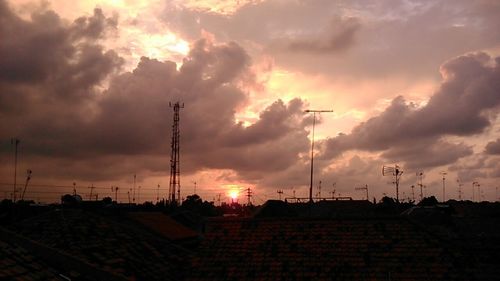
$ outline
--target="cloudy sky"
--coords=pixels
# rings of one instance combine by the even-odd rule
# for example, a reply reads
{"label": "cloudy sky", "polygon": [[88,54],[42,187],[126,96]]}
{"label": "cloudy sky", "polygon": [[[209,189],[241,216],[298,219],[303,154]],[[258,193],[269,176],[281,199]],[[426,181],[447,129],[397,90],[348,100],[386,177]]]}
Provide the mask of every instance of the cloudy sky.
{"label": "cloudy sky", "polygon": [[482,199],[494,201],[500,182],[500,4],[497,0],[459,1],[390,1],[272,0],[266,1],[180,0],[0,1],[0,198],[10,198],[14,179],[14,151],[11,138],[19,138],[18,187],[24,186],[27,168],[33,171],[31,184],[26,197],[46,201],[56,200],[60,192],[69,192],[76,183],[77,192],[86,196],[92,183],[101,197],[111,194],[111,186],[120,186],[120,200],[126,201],[136,173],[141,200],[156,200],[159,185],[160,198],[166,197],[169,179],[171,130],[173,113],[168,102],[182,101],[185,106],[181,111],[181,192],[183,197],[196,191],[205,199],[212,200],[220,193],[224,201],[231,189],[253,188],[256,204],[278,196],[277,190],[282,189],[286,196],[308,196],[312,115],[305,113],[305,109],[326,109],[335,111],[317,116],[314,186],[322,185],[321,196],[341,195],[361,199],[365,193],[354,189],[369,184],[370,197],[395,196],[392,178],[381,176],[382,165],[399,165],[404,172],[401,180],[400,197],[412,197],[411,185],[416,185],[416,173],[424,172],[425,194],[442,198],[442,172],[446,172],[446,198],[458,198],[458,178],[462,184],[462,198],[472,199],[472,181],[480,182]]}

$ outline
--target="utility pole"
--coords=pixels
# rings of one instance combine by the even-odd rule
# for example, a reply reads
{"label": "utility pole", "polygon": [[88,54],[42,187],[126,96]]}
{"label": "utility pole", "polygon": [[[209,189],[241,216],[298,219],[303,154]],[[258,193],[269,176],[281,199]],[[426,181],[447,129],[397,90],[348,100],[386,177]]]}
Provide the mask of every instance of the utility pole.
{"label": "utility pole", "polygon": [[73,196],[76,196],[77,192],[76,191],[76,182],[73,182]]}
{"label": "utility pole", "polygon": [[192,194],[196,194],[197,182],[196,181],[192,182],[194,183],[194,193]]}
{"label": "utility pole", "polygon": [[411,184],[412,196],[412,201],[414,202],[415,201],[415,197],[414,188],[416,186],[412,185]]}
{"label": "utility pole", "polygon": [[441,172],[443,183],[443,204],[446,200],[445,199],[445,183],[446,177],[444,177],[448,174],[444,171]]}
{"label": "utility pole", "polygon": [[313,113],[313,121],[312,136],[311,147],[311,151],[310,180],[309,200],[310,203],[314,202],[313,201],[312,193],[313,185],[314,156],[314,141],[315,127],[316,113],[320,113],[333,112],[333,110],[313,110],[307,109],[309,110],[305,110],[305,113]]}
{"label": "utility pole", "polygon": [[218,206],[221,206],[221,193],[218,193],[217,196],[217,200]]}
{"label": "utility pole", "polygon": [[17,169],[18,151],[18,146],[20,142],[20,140],[16,138],[12,138],[14,139],[11,139],[11,145],[14,145],[14,182],[13,199],[14,204],[16,201],[17,183]]}
{"label": "utility pole", "polygon": [[252,204],[251,202],[252,192],[250,188],[251,187],[247,188],[247,206],[251,206]]}
{"label": "utility pole", "polygon": [[[168,106],[173,107],[174,112],[172,128],[171,153],[170,168],[170,187],[169,187],[171,194],[169,195],[171,203],[174,204],[180,203],[181,198],[180,193],[180,134],[179,125],[180,117],[179,113],[181,108],[184,108],[184,104],[179,104],[181,103],[177,102],[172,105],[170,102]],[[177,193],[177,200],[176,197],[176,191]]]}
{"label": "utility pole", "polygon": [[114,193],[115,191],[115,202],[118,203],[117,198],[117,193],[119,189],[119,188],[118,186],[114,186],[114,188],[112,185],[111,189]]}
{"label": "utility pole", "polygon": [[129,191],[127,191],[128,199],[128,204],[130,205],[131,204],[130,193],[131,190],[129,188]]}
{"label": "utility pole", "polygon": [[140,199],[140,194],[141,186],[138,186],[138,202],[140,203],[141,202]]}
{"label": "utility pole", "polygon": [[93,189],[95,188],[93,185],[93,184],[89,187],[87,187],[91,189],[90,190],[89,200],[92,200]]}
{"label": "utility pole", "polygon": [[135,203],[135,197],[136,183],[136,174],[134,174],[134,178],[133,189],[133,203]]}

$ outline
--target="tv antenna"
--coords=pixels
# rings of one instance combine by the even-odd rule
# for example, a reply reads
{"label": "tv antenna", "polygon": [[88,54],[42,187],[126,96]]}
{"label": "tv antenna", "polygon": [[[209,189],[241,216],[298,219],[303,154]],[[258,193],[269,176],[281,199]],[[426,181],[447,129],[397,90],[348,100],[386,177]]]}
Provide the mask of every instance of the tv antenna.
{"label": "tv antenna", "polygon": [[[174,112],[172,128],[171,153],[170,168],[170,181],[169,192],[170,190],[169,198],[171,203],[176,204],[181,201],[180,190],[180,136],[179,123],[180,117],[179,115],[180,109],[184,108],[184,103],[180,104],[181,103],[177,102],[172,105],[170,102],[168,106],[172,107]],[[175,197],[177,192],[177,198]]]}
{"label": "tv antenna", "polygon": [[27,187],[29,182],[31,178],[32,170],[29,170],[28,168],[27,172],[27,176],[25,184],[21,198],[22,201],[24,201],[24,198]]}
{"label": "tv antenna", "polygon": [[365,190],[366,192],[366,200],[369,200],[369,197],[368,186],[366,183],[364,187],[356,187],[355,190],[359,190],[360,191]]}
{"label": "tv antenna", "polygon": [[119,188],[118,186],[112,186],[111,188],[112,192],[115,192],[115,202],[118,203],[117,199],[117,195]]}
{"label": "tv antenna", "polygon": [[89,200],[92,200],[93,195],[93,191],[95,188],[93,185],[93,184],[89,187],[88,187],[90,190]]}
{"label": "tv antenna", "polygon": [[158,184],[157,187],[157,195],[156,202],[159,203],[159,194],[160,184]]}
{"label": "tv antenna", "polygon": [[246,189],[247,193],[247,206],[251,206],[252,204],[251,202],[252,192],[250,188],[250,187]]}
{"label": "tv antenna", "polygon": [[463,184],[462,184],[460,179],[455,180],[457,181],[458,187],[458,198],[460,202],[462,199],[462,188]]}
{"label": "tv antenna", "polygon": [[312,203],[313,201],[312,191],[313,187],[313,176],[314,156],[314,139],[315,127],[316,113],[324,113],[333,112],[333,110],[313,110],[309,109],[304,111],[306,113],[313,113],[313,126],[312,131],[311,150],[311,158],[310,183],[309,198],[309,202]]}
{"label": "tv antenna", "polygon": [[385,166],[385,164],[382,168],[382,175],[385,176],[393,176],[394,178],[393,184],[395,185],[396,189],[396,201],[399,202],[399,183],[402,173],[403,175],[403,171],[398,165],[390,166]]}
{"label": "tv antenna", "polygon": [[[475,200],[475,187],[478,187],[478,195],[480,191],[480,186],[479,182],[475,181],[472,184],[472,191],[473,191],[472,195],[472,199],[473,203]],[[477,196],[480,198],[480,195]]]}
{"label": "tv antenna", "polygon": [[283,190],[279,189],[281,190],[277,190],[277,192],[279,196],[279,200],[281,200],[281,197],[283,193]]}
{"label": "tv antenna", "polygon": [[447,172],[445,171],[441,171],[440,173],[442,176],[443,186],[442,184],[443,192],[443,202],[447,201],[445,199],[445,183]]}
{"label": "tv antenna", "polygon": [[425,187],[422,182],[423,182],[424,173],[421,171],[420,171],[416,173],[417,180],[417,184],[420,188],[420,201],[422,200],[424,196],[423,192],[423,188]]}
{"label": "tv antenna", "polygon": [[318,196],[317,196],[321,201],[321,187],[322,181],[319,181],[318,188]]}
{"label": "tv antenna", "polygon": [[413,185],[411,185],[412,195],[412,199],[413,203],[415,200],[415,195],[414,190],[415,186]]}
{"label": "tv antenna", "polygon": [[134,204],[135,202],[135,198],[136,182],[136,174],[134,174],[133,190],[133,195],[132,200]]}
{"label": "tv antenna", "polygon": [[17,182],[17,170],[18,152],[18,146],[20,142],[20,140],[16,138],[12,138],[11,140],[11,144],[14,145],[14,185],[13,196],[13,200],[14,204],[16,202]]}

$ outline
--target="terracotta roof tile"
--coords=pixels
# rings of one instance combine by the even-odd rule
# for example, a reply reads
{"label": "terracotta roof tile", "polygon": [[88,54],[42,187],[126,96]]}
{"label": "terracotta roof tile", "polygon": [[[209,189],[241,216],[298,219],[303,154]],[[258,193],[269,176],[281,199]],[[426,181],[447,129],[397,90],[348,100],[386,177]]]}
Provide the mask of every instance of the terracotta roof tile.
{"label": "terracotta roof tile", "polygon": [[460,256],[451,253],[436,239],[406,220],[394,218],[348,219],[218,219],[207,222],[207,231],[198,256],[193,262],[188,280],[218,280],[222,279],[253,280],[385,280],[389,278],[395,280],[465,280]]}

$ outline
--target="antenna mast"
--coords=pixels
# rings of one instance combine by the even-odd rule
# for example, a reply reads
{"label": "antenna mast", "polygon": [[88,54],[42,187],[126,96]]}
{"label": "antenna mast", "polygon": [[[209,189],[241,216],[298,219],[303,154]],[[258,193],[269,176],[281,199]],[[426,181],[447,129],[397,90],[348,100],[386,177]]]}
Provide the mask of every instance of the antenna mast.
{"label": "antenna mast", "polygon": [[403,173],[403,170],[397,165],[393,166],[395,167],[389,166],[383,166],[382,169],[382,175],[385,176],[394,176],[394,180],[393,183],[395,184],[396,190],[396,201],[399,202],[399,184],[400,178]]}
{"label": "antenna mast", "polygon": [[423,182],[423,178],[424,174],[422,171],[416,173],[417,179],[417,183],[420,188],[420,201],[423,200],[423,187],[424,187],[422,183]]}
{"label": "antenna mast", "polygon": [[447,172],[443,171],[439,173],[442,175],[443,185],[443,202],[445,202],[445,183]]}
{"label": "antenna mast", "polygon": [[[169,197],[171,203],[175,204],[180,203],[180,144],[179,115],[180,109],[184,108],[184,104],[179,104],[181,103],[177,102],[172,105],[170,102],[168,106],[173,107],[174,115],[172,129],[171,151],[170,170],[170,184],[169,188],[170,192]],[[177,193],[177,199],[176,196],[176,191]]]}
{"label": "antenna mast", "polygon": [[17,183],[17,169],[18,151],[18,146],[20,142],[20,140],[16,138],[12,138],[14,139],[11,139],[11,144],[14,145],[15,149],[15,153],[14,166],[14,182],[13,199],[13,203],[17,202],[16,201]]}
{"label": "antenna mast", "polygon": [[22,201],[24,201],[24,198],[27,187],[29,182],[31,178],[32,171],[28,169],[27,172],[27,176],[25,184],[21,198]]}
{"label": "antenna mast", "polygon": [[316,118],[315,117],[316,113],[329,112],[333,112],[333,110],[311,110],[310,109],[303,111],[306,113],[313,113],[313,125],[312,132],[311,151],[311,161],[310,180],[309,198],[309,202],[312,203],[313,201],[312,193],[313,185],[313,178],[314,150],[314,140],[315,126],[315,122]]}
{"label": "antenna mast", "polygon": [[251,206],[252,204],[251,202],[252,192],[250,188],[251,187],[247,188],[247,201],[248,199],[247,204],[247,206]]}
{"label": "antenna mast", "polygon": [[368,185],[366,183],[364,187],[358,187],[354,189],[357,190],[365,190],[366,192],[366,197],[367,199],[365,200],[369,201]]}

